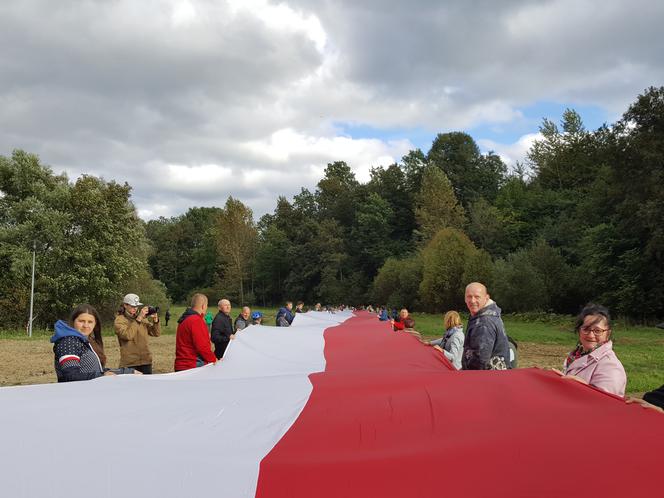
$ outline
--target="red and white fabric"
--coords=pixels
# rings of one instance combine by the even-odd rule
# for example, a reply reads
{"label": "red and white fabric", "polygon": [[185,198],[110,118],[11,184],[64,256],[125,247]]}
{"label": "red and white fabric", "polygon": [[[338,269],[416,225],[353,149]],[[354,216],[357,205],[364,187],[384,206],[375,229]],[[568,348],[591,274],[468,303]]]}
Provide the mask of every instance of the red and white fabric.
{"label": "red and white fabric", "polygon": [[[319,497],[550,496],[586,496],[589,488],[598,496],[659,495],[658,474],[664,442],[664,416],[625,402],[614,396],[537,369],[496,372],[458,372],[434,349],[423,345],[410,335],[391,331],[389,323],[379,322],[374,314],[312,313],[298,314],[291,328],[252,326],[238,333],[220,364],[166,375],[104,377],[92,381],[0,388],[0,481],[4,496],[87,496],[92,488],[96,497],[139,496],[171,497],[198,496],[281,498]],[[60,483],[62,466],[75,464],[79,455],[81,460],[75,483]],[[62,441],[68,441],[67,459],[60,459]],[[76,435],[78,451],[66,434]]]}

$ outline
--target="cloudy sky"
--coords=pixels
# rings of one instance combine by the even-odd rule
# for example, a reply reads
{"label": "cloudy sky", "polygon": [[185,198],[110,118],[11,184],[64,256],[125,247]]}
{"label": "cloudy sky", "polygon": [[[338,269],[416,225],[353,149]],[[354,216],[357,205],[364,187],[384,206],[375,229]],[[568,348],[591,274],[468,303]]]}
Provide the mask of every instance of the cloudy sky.
{"label": "cloudy sky", "polygon": [[264,0],[4,0],[0,1],[0,155],[9,155],[14,147],[34,152],[57,172],[66,171],[73,180],[83,172],[130,183],[134,188],[133,199],[143,219],[181,214],[193,206],[222,205],[230,194],[252,207],[256,216],[273,211],[278,194],[290,197],[304,186],[313,190],[328,162],[345,159],[364,182],[371,166],[389,165],[417,146],[427,152],[436,133],[460,130],[470,133],[484,151],[495,150],[509,164],[522,159],[544,116],[558,122],[565,107],[577,109],[589,129],[616,120],[646,87],[664,85],[664,2],[649,0],[410,0],[287,0],[281,3]]}

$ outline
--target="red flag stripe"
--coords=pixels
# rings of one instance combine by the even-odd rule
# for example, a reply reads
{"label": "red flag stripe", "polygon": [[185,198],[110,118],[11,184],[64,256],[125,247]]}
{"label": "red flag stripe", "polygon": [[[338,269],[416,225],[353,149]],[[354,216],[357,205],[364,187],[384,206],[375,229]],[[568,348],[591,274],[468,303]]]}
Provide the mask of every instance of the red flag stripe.
{"label": "red flag stripe", "polygon": [[657,479],[664,440],[664,417],[583,385],[559,378],[556,374],[535,369],[500,372],[455,372],[439,353],[404,334],[392,332],[371,315],[363,314],[325,332],[326,371],[309,376],[314,387],[310,398],[297,421],[261,463],[256,497],[336,497],[533,496],[630,496],[633,492],[661,494]]}

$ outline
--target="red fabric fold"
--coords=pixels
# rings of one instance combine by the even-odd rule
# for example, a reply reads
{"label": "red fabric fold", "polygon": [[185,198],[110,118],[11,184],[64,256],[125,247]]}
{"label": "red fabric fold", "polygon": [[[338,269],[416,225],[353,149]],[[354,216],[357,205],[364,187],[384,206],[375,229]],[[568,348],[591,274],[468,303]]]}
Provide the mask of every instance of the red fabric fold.
{"label": "red fabric fold", "polygon": [[557,374],[536,369],[456,372],[443,355],[406,334],[389,330],[389,326],[364,312],[325,332],[326,371],[309,377],[314,387],[310,398],[296,422],[261,463],[256,497],[290,497],[434,497],[541,496],[630,496],[635,493],[661,495],[661,486],[656,480],[664,447],[664,416],[573,381],[561,379]]}

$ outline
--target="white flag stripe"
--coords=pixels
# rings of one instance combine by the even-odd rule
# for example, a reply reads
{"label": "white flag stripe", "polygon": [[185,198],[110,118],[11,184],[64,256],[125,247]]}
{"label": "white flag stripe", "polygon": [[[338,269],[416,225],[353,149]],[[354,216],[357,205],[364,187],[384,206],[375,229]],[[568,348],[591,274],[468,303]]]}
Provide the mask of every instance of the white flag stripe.
{"label": "white flag stripe", "polygon": [[[253,326],[239,333],[229,347],[224,360],[216,365],[167,375],[105,377],[90,381],[0,389],[0,445],[3,449],[0,476],[4,495],[18,497],[55,496],[69,497],[88,496],[115,497],[125,495],[171,497],[212,495],[237,498],[254,496],[260,462],[295,421],[313,389],[307,375],[325,369],[323,332],[326,328],[342,322],[352,314],[309,313],[297,316],[292,327],[284,328]],[[71,440],[77,440],[77,447],[72,448]]]}

